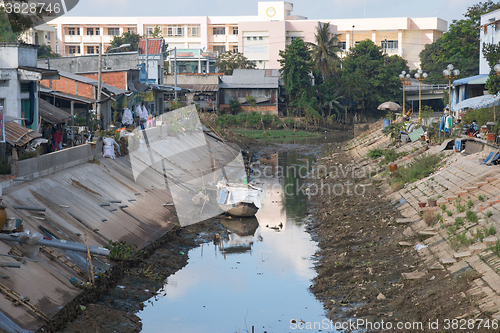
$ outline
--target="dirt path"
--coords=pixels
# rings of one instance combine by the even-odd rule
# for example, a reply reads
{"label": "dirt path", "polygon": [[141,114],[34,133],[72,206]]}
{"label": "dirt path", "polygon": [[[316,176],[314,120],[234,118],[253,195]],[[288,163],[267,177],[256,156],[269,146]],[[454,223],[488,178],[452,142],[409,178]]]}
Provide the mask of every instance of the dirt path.
{"label": "dirt path", "polygon": [[[312,197],[316,207],[315,220],[311,225],[311,232],[318,242],[320,248],[317,269],[318,275],[310,289],[323,303],[330,319],[335,322],[362,319],[373,323],[390,322],[394,330],[398,322],[408,326],[402,331],[422,331],[418,323],[421,323],[423,331],[455,331],[452,320],[456,319],[459,324],[473,318],[467,315],[477,308],[475,299],[465,294],[472,280],[478,277],[478,273],[471,271],[458,275],[452,276],[445,270],[434,270],[430,278],[412,280],[402,279],[401,273],[426,271],[426,267],[414,247],[401,247],[399,241],[409,241],[415,244],[417,239],[406,239],[403,233],[404,227],[396,225],[395,220],[399,216],[394,204],[387,201],[386,197],[390,190],[384,181],[358,177],[352,172],[351,161],[342,151],[337,150],[331,159],[323,159],[322,163],[328,171],[320,173],[317,184],[325,189],[323,193]],[[485,329],[479,329],[471,323],[469,327],[465,326],[467,332],[492,331]],[[437,319],[439,330],[428,328],[431,322],[434,328]],[[328,195],[327,188],[337,190]],[[366,174],[358,169],[358,175]],[[369,186],[359,186],[359,184],[373,184]]]}

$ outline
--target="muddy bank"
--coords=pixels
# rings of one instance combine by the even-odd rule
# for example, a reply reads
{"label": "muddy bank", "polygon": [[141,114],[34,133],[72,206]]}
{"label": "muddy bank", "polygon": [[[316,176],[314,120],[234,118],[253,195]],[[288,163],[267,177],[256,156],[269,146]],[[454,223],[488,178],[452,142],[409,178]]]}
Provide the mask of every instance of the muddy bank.
{"label": "muddy bank", "polygon": [[[397,209],[398,202],[389,202],[386,198],[391,191],[386,180],[372,177],[366,172],[358,172],[363,169],[342,150],[329,148],[321,162],[323,171],[315,175],[317,187],[325,189],[323,193],[311,197],[316,206],[315,219],[310,226],[310,231],[319,243],[317,271],[318,275],[310,289],[323,303],[330,319],[334,322],[362,319],[371,322],[390,322],[395,327],[397,323],[410,323],[404,331],[429,331],[429,322],[439,321],[439,331],[454,331],[445,325],[446,320],[481,318],[487,319],[488,315],[483,313],[477,317],[468,314],[477,313],[477,298],[464,294],[469,289],[471,281],[478,277],[479,273],[472,271],[451,275],[447,270],[435,270],[426,278],[413,280],[403,279],[401,274],[413,271],[426,271],[427,267],[422,257],[418,256],[414,246],[403,247],[398,243],[405,240],[413,245],[422,241],[415,236],[410,239],[403,234],[405,226],[397,225],[396,218],[401,217]],[[469,330],[478,332],[486,329]]]}
{"label": "muddy bank", "polygon": [[96,279],[96,288],[86,290],[63,309],[51,321],[36,332],[87,332],[91,331],[100,332],[141,332],[142,324],[136,313],[142,309],[145,301],[155,296],[162,287],[166,278],[186,265],[188,259],[187,254],[190,249],[197,246],[201,243],[209,241],[223,230],[222,226],[213,220],[209,220],[182,228],[178,227],[168,233],[155,242],[144,248],[142,257],[135,261],[119,263],[105,274]]}

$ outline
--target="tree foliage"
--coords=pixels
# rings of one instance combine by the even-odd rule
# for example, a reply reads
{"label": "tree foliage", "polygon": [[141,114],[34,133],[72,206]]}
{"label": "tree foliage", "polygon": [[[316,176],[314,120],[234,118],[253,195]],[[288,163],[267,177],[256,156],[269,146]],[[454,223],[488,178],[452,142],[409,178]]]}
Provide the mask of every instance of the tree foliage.
{"label": "tree foliage", "polygon": [[383,102],[388,101],[400,100],[400,82],[398,76],[399,75],[391,65],[395,63],[404,68],[407,67],[405,62],[395,58],[391,59],[386,55],[384,55],[381,49],[371,41],[367,39],[361,42],[350,51],[343,61],[342,82],[342,87],[343,95],[352,101],[355,101],[358,106],[363,112],[376,110],[377,106]]}
{"label": "tree foliage", "polygon": [[306,103],[311,101],[312,94],[311,85],[311,79],[310,74],[313,68],[313,64],[310,52],[303,40],[299,38],[294,40],[291,44],[286,46],[285,50],[279,52],[280,57],[279,62],[285,89],[289,103],[288,107],[295,113],[300,114],[300,109],[304,110]]}
{"label": "tree foliage", "polygon": [[421,66],[422,70],[429,74],[427,82],[434,83],[447,83],[447,79],[441,73],[446,67],[450,63],[460,70],[463,76],[470,76],[477,75],[479,71],[479,49],[480,31],[478,28],[480,24],[480,16],[500,8],[500,2],[486,1],[469,7],[464,15],[464,19],[458,20],[454,20],[449,29],[443,36],[431,44],[427,44],[424,49],[420,54]]}
{"label": "tree foliage", "polygon": [[20,34],[14,32],[10,24],[8,16],[2,8],[0,8],[0,42],[4,43],[13,42],[17,41],[18,39]]}
{"label": "tree foliage", "polygon": [[[121,52],[126,52],[137,51],[138,49],[139,41],[141,37],[138,34],[126,32],[119,36],[114,36],[112,42],[111,40],[110,46],[106,51],[106,53]],[[108,51],[112,49],[124,44],[130,44],[130,46],[129,47],[125,47],[118,50],[116,50]]]}
{"label": "tree foliage", "polygon": [[222,53],[217,57],[214,65],[218,68],[220,73],[221,72],[227,75],[232,75],[234,69],[254,69],[255,65],[252,61],[248,60],[243,54],[236,52],[226,52]]}
{"label": "tree foliage", "polygon": [[60,54],[56,53],[52,50],[50,46],[46,45],[42,45],[38,47],[37,56],[39,58],[49,58],[60,57]]}
{"label": "tree foliage", "polygon": [[325,82],[327,78],[336,67],[339,62],[339,58],[336,53],[340,50],[338,37],[330,32],[330,23],[324,23],[317,27],[317,31],[315,34],[315,43],[307,43],[311,50],[312,59],[315,65],[321,74],[323,82]]}

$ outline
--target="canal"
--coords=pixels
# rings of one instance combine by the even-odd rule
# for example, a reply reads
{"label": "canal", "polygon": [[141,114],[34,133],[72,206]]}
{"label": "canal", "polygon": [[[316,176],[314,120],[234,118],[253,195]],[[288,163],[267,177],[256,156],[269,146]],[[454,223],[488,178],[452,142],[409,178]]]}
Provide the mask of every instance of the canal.
{"label": "canal", "polygon": [[[144,303],[144,309],[138,314],[143,324],[142,332],[210,333],[223,332],[296,332],[301,321],[313,323],[327,320],[321,303],[308,290],[315,276],[314,261],[317,245],[306,230],[311,208],[304,185],[310,180],[307,176],[315,161],[315,151],[304,149],[304,145],[296,146],[292,144],[287,151],[256,156],[253,161],[251,182],[261,189],[261,207],[255,218],[224,218],[219,221],[226,229],[220,242],[206,243],[188,251],[189,260],[186,266],[169,277],[157,295]],[[311,149],[318,149],[318,141],[312,141]],[[294,151],[294,147],[300,147],[300,152]]]}

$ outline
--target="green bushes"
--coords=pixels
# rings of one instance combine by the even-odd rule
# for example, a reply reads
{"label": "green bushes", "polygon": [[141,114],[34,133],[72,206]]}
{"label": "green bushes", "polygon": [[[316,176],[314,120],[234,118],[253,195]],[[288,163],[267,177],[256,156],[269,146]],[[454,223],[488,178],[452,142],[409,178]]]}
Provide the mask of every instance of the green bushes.
{"label": "green bushes", "polygon": [[438,169],[441,164],[442,159],[442,155],[428,155],[415,158],[412,163],[407,166],[403,168],[400,168],[394,172],[393,183],[398,183],[403,185],[408,183],[412,183],[426,177]]}
{"label": "green bushes", "polygon": [[383,153],[381,149],[373,149],[368,152],[368,157],[372,158],[370,159],[375,159],[380,157],[384,154]]}
{"label": "green bushes", "polygon": [[[247,118],[247,114],[245,112],[235,115],[222,115],[218,117],[216,121],[217,125],[223,128],[234,127],[244,127],[246,123],[249,128],[261,128],[263,123],[267,127],[280,125],[281,121],[277,115],[262,115],[256,112],[248,113],[248,120]],[[293,126],[293,120],[292,123]]]}

